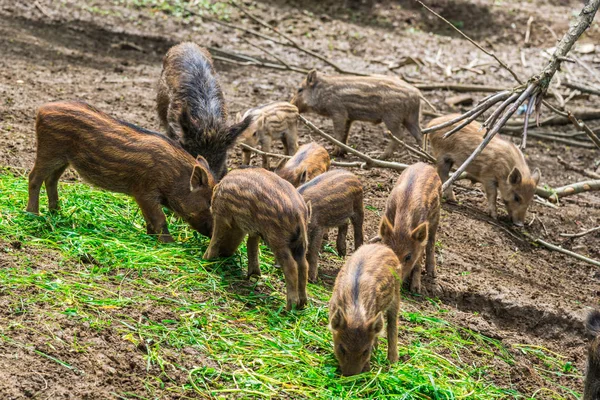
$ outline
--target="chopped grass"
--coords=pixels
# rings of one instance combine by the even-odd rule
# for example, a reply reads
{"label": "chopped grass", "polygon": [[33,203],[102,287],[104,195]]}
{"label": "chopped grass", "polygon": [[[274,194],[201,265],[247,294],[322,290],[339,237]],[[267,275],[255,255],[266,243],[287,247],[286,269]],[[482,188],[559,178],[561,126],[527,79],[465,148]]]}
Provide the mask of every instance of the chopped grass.
{"label": "chopped grass", "polygon": [[[245,280],[246,253],[244,247],[231,259],[207,262],[200,258],[208,243],[171,214],[168,223],[177,243],[162,244],[145,234],[144,222],[135,203],[127,197],[93,189],[86,185],[61,183],[59,189],[62,208],[58,213],[47,213],[45,192],[41,197],[42,217],[24,213],[27,197],[27,179],[7,171],[0,171],[0,238],[6,241],[19,241],[30,247],[59,252],[64,268],[45,270],[42,258],[21,257],[18,266],[3,266],[0,270],[0,294],[12,296],[11,312],[18,315],[43,311],[48,319],[66,318],[73,323],[87,326],[99,333],[112,330],[134,352],[143,352],[147,367],[144,379],[145,393],[120,392],[113,394],[119,398],[150,398],[200,395],[215,398],[313,398],[476,399],[525,398],[514,389],[498,387],[491,382],[499,365],[507,369],[514,363],[510,352],[499,342],[445,321],[445,310],[435,302],[433,310],[423,312],[407,299],[402,306],[399,346],[400,362],[391,367],[386,360],[386,345],[382,343],[373,356],[371,372],[344,379],[338,375],[327,325],[327,304],[331,289],[320,284],[309,285],[310,306],[304,311],[288,313],[284,311],[285,298],[282,272],[273,265],[273,257],[266,248],[261,248],[261,278],[253,283]],[[0,323],[0,343],[15,343],[14,332],[31,330],[46,337],[49,344],[65,341],[33,326],[13,323],[6,326]],[[80,368],[36,349],[36,355],[56,361],[57,368]],[[549,369],[573,373],[563,359],[560,365],[551,363]],[[86,348],[75,341],[67,344],[73,352],[86,353]],[[549,356],[540,349],[522,347],[521,351]]]}

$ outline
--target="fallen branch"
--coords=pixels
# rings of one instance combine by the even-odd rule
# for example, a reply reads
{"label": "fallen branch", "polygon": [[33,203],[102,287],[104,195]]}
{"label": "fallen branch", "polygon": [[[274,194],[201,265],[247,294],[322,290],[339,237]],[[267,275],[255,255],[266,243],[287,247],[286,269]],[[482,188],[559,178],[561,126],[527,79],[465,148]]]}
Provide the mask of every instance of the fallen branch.
{"label": "fallen branch", "polygon": [[440,83],[410,83],[414,86],[420,90],[424,91],[437,90],[449,90],[457,92],[497,92],[503,90],[503,88],[492,86],[488,86],[472,84],[462,84]]}
{"label": "fallen branch", "polygon": [[417,148],[411,146],[406,143],[402,140],[393,135],[390,131],[386,130],[386,133],[389,138],[402,146],[410,152],[414,154],[423,160],[428,162],[435,163],[436,159],[433,156],[426,152]]}
{"label": "fallen branch", "polygon": [[586,170],[583,168],[577,167],[572,165],[568,163],[559,156],[558,155],[557,159],[560,164],[564,166],[567,170],[571,170],[579,173],[593,179],[600,179],[600,174],[598,174],[594,172]]}
{"label": "fallen branch", "polygon": [[554,203],[558,202],[558,199],[564,197],[582,193],[591,191],[595,191],[600,190],[600,180],[587,180],[589,181],[578,182],[557,188],[551,189],[546,189],[539,186],[536,189],[535,195],[536,194],[541,197],[549,200]]}
{"label": "fallen branch", "polygon": [[592,130],[583,122],[578,120],[573,114],[569,112],[568,115],[569,120],[578,128],[587,134],[588,136],[596,146],[600,149],[600,140]]}
{"label": "fallen branch", "polygon": [[563,85],[566,87],[573,89],[578,90],[581,92],[597,95],[600,95],[600,89],[598,89],[585,85],[574,83],[569,82],[565,82]]}
{"label": "fallen branch", "polygon": [[[275,153],[265,152],[243,143],[240,143],[240,147],[246,150],[257,154],[263,156],[267,156],[282,159],[290,159],[291,156],[280,154]],[[364,163],[360,162],[343,162],[332,160],[331,165],[340,167],[357,168],[364,168]]]}
{"label": "fallen branch", "polygon": [[[585,142],[580,141],[572,140],[565,138],[554,136],[550,133],[548,134],[544,134],[536,132],[528,131],[527,134],[530,138],[534,138],[547,141],[564,144],[574,147],[577,147],[591,149],[596,148],[593,144]],[[501,131],[501,133],[517,137],[522,136],[523,132],[523,129],[515,128],[511,129],[507,129],[505,126]]]}
{"label": "fallen branch", "polygon": [[534,243],[541,245],[551,250],[559,252],[596,266],[600,266],[600,261],[595,260],[584,256],[561,247],[544,241],[544,240],[538,238],[534,240]]}
{"label": "fallen branch", "polygon": [[559,235],[563,237],[576,238],[584,236],[594,232],[600,231],[600,226],[581,232],[572,234],[562,233]]}

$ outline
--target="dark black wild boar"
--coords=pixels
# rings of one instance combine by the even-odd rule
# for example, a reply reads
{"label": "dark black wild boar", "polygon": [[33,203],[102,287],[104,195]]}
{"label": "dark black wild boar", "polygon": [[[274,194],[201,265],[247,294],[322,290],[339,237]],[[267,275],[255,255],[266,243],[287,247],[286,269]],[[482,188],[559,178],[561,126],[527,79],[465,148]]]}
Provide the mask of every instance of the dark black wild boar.
{"label": "dark black wild boar", "polygon": [[[297,107],[300,113],[312,112],[332,118],[335,136],[340,141],[347,145],[349,132],[353,121],[366,121],[376,123],[384,122],[393,135],[399,137],[404,126],[416,140],[420,146],[422,142],[422,135],[419,123],[421,94],[419,90],[398,78],[379,75],[369,76],[331,76],[318,74],[316,70],[311,70],[301,84],[291,102]],[[396,141],[390,140],[388,146],[383,154],[382,158],[389,158],[397,147]],[[339,157],[346,152],[338,147],[333,154]]]}
{"label": "dark black wild boar", "polygon": [[157,235],[162,242],[173,242],[161,206],[167,206],[203,235],[211,236],[212,220],[210,212],[210,202],[215,180],[205,160],[201,157],[195,159],[175,142],[161,135],[115,119],[87,104],[79,102],[56,102],[43,105],[38,109],[36,121],[37,152],[34,166],[29,176],[29,197],[27,211],[39,214],[39,194],[42,183],[45,183],[50,210],[58,209],[58,196],[57,185],[60,177],[68,166],[73,167],[83,179],[103,189],[131,195],[139,205],[147,225],[147,233]]}
{"label": "dark black wild boar", "polygon": [[583,400],[600,400],[600,311],[595,310],[589,314],[586,323],[586,327],[588,332],[593,338],[589,346],[588,351],[587,371],[586,372]]}
{"label": "dark black wild boar", "polygon": [[278,263],[283,269],[287,291],[287,310],[293,307],[302,308],[307,304],[306,288],[308,269],[306,258],[307,238],[307,222],[309,218],[309,209],[300,195],[291,184],[271,172],[261,168],[245,168],[232,171],[215,187],[212,200],[213,232],[210,244],[204,255],[205,259],[232,256],[247,234],[248,276],[260,276],[258,252],[261,237],[271,249]]}
{"label": "dark black wild boar", "polygon": [[378,335],[384,326],[384,317],[387,321],[388,359],[392,364],[398,361],[397,340],[397,322],[400,300],[401,274],[399,260],[390,248],[381,244],[368,244],[360,247],[350,258],[338,273],[329,305],[329,326],[333,334],[334,352],[343,375],[348,376],[368,371],[372,350],[376,344]]}
{"label": "dark black wild boar", "polygon": [[309,267],[309,280],[314,283],[317,279],[318,269],[318,258],[324,234],[328,228],[338,227],[337,246],[338,254],[342,257],[346,255],[346,239],[349,221],[353,223],[355,250],[363,244],[363,221],[364,217],[363,200],[363,189],[360,180],[351,172],[343,170],[333,170],[324,173],[311,180],[298,188],[298,192],[302,195],[305,201],[311,208],[311,217],[308,226],[308,232],[309,244],[307,256]]}
{"label": "dark black wild boar", "polygon": [[227,173],[227,152],[235,143],[237,138],[248,126],[253,121],[251,116],[232,126],[227,127],[227,111],[222,91],[210,55],[206,49],[190,42],[185,42],[172,47],[163,58],[163,67],[158,86],[157,101],[158,116],[169,137],[179,141],[185,150],[195,157],[201,154],[207,161],[219,181]]}

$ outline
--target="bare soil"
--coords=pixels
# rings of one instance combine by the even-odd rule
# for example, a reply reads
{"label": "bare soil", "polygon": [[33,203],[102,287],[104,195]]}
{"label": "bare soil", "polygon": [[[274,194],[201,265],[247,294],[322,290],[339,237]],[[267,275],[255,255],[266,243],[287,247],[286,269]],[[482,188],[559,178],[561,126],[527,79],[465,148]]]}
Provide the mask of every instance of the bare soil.
{"label": "bare soil", "polygon": [[[151,129],[159,130],[155,107],[155,85],[160,73],[162,56],[171,45],[184,40],[259,56],[260,52],[240,39],[239,33],[199,20],[181,20],[101,1],[54,3],[39,1],[50,17],[44,15],[31,2],[0,1],[0,165],[31,169],[36,154],[33,127],[36,107],[46,102],[61,99],[82,99],[115,116]],[[485,214],[484,199],[480,186],[462,183],[456,189],[459,205],[443,204],[438,253],[439,275],[434,292],[449,310],[448,319],[507,343],[538,345],[565,356],[584,372],[586,339],[582,324],[588,310],[600,307],[600,268],[534,245],[520,234],[514,234],[505,216],[494,222]],[[437,60],[444,66],[463,67],[476,57],[484,64],[480,75],[464,69],[445,76],[445,68],[433,66],[421,69],[411,66],[398,70],[406,77],[424,81],[474,83],[512,87],[511,77],[415,3],[399,1],[376,2],[372,10],[364,6],[358,11],[344,10],[342,1],[280,1],[255,3],[255,14],[302,41],[304,45],[331,57],[348,69],[390,74],[386,67],[406,56]],[[119,389],[135,392],[142,383],[135,377],[146,372],[142,356],[117,337],[96,335],[95,331],[74,325],[65,318],[49,329],[84,338],[94,350],[66,356],[75,364],[90,365],[97,375],[75,378],[77,370],[66,373],[18,343],[0,350],[0,392],[7,398],[25,398],[44,393],[44,398],[104,398]],[[438,1],[428,3],[502,57],[524,78],[539,70],[546,60],[542,51],[556,45],[552,32],[561,36],[568,25],[567,17],[580,8],[582,2],[557,0],[527,3],[507,1],[496,7],[488,2]],[[557,209],[539,204],[532,205],[526,230],[529,234],[600,260],[600,232],[571,240],[560,236],[600,225],[600,199],[597,194],[584,194],[563,199]],[[289,99],[303,77],[299,74],[216,62],[231,114],[265,102]],[[597,151],[530,139],[526,154],[531,166],[542,169],[542,183],[557,186],[589,178],[564,168],[557,161],[558,156],[573,165],[595,171],[600,160]],[[398,174],[388,170],[354,170],[362,179],[366,191],[366,237],[375,236],[381,211]],[[355,123],[349,141],[368,154],[380,155],[387,143],[382,126]],[[513,374],[498,378],[497,384],[533,394],[541,379],[526,362],[516,366]],[[260,43],[293,64],[314,67],[314,61],[295,51]],[[325,284],[330,285],[342,262],[325,252],[321,263]],[[423,93],[436,107],[445,112],[461,111],[443,103],[453,92],[439,91]],[[572,108],[600,108],[599,97],[577,96],[568,105]],[[562,73],[583,81],[594,79],[578,64],[568,64]],[[580,392],[582,388],[582,378],[560,377],[556,383]],[[530,15],[535,17],[530,47],[522,46],[526,22]],[[0,321],[13,318],[8,298],[0,296]],[[600,54],[577,55],[599,73]],[[599,42],[600,32],[597,21],[581,42]],[[301,143],[315,140],[333,149],[302,126]],[[257,30],[256,24],[232,11],[231,19]],[[316,124],[331,132],[331,120],[309,115]],[[119,373],[104,368],[106,358],[116,357]],[[43,262],[45,268],[58,268],[56,256],[48,255]],[[240,164],[240,149],[235,150],[229,164],[233,167]],[[0,252],[0,264],[19,261]],[[14,340],[36,344],[35,334]],[[399,152],[397,161],[417,161]],[[571,127],[553,127],[554,131],[572,131]],[[78,179],[72,171],[64,179]],[[484,95],[474,93],[475,101]],[[29,323],[44,325],[42,320]]]}

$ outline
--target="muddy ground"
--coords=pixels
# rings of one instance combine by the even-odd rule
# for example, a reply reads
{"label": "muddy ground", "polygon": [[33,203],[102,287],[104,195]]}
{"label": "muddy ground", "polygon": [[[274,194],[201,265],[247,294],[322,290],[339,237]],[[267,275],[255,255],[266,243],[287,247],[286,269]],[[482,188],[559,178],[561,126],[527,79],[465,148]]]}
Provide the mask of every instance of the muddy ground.
{"label": "muddy ground", "polygon": [[[203,45],[260,56],[260,51],[248,45],[237,32],[196,19],[182,20],[159,13],[97,1],[60,3],[46,1],[18,3],[1,0],[0,11],[0,165],[31,169],[35,153],[33,126],[36,107],[51,100],[82,99],[111,114],[150,129],[159,129],[155,109],[155,85],[160,73],[162,56],[170,46],[182,40],[193,40]],[[582,322],[587,312],[600,304],[600,268],[536,246],[513,233],[504,215],[497,223],[486,216],[482,187],[463,182],[455,189],[461,204],[444,204],[440,231],[438,297],[450,308],[449,319],[510,344],[524,343],[539,345],[568,357],[580,371],[584,371],[586,341]],[[373,9],[345,10],[339,1],[282,1],[255,3],[255,14],[300,40],[304,45],[331,57],[347,69],[392,74],[387,68],[407,56],[418,57],[429,64],[422,68],[407,66],[394,71],[415,81],[474,83],[511,87],[511,76],[413,2],[377,1]],[[532,3],[506,2],[492,7],[491,2],[434,1],[428,3],[508,62],[522,78],[538,71],[548,58],[542,52],[555,46],[554,34],[561,36],[568,25],[567,16],[580,9],[580,1],[549,1]],[[559,235],[600,226],[600,199],[597,194],[584,194],[563,199],[558,209],[535,203],[528,217],[528,233],[595,259],[600,258],[600,233],[570,240]],[[232,117],[237,111],[270,101],[289,99],[302,78],[301,74],[216,62]],[[595,171],[600,160],[597,150],[529,139],[526,154],[531,166],[542,169],[542,183],[555,187],[588,178],[557,163],[558,155],[571,165]],[[373,237],[386,199],[397,177],[397,172],[377,169],[353,171],[363,179],[366,196],[366,236]],[[383,126],[355,123],[349,141],[359,149],[375,156],[382,152],[386,144]],[[256,41],[293,64],[333,71],[296,51]],[[530,394],[541,380],[533,369],[520,365],[509,383]],[[580,64],[567,64],[559,78],[593,82],[596,78]],[[456,92],[428,91],[423,94],[442,112],[461,111],[443,103]],[[599,109],[599,97],[575,96],[567,105],[572,108]],[[593,54],[574,53],[600,76],[600,47]],[[341,262],[325,253],[321,268],[332,277]],[[581,378],[563,377],[557,383],[578,391],[583,387]],[[597,21],[581,42],[600,43],[600,29]],[[255,30],[260,27],[232,10],[230,19]],[[301,144],[315,139],[331,150],[331,146],[301,127]],[[534,16],[530,46],[523,45],[528,16]],[[483,75],[467,69],[455,70],[447,77],[448,64],[455,68],[467,65],[476,57],[475,68]],[[308,116],[319,126],[331,131],[331,121],[316,116]],[[15,364],[5,360],[1,368],[13,379],[22,375],[9,372]],[[571,126],[545,128],[540,131],[573,132]],[[230,161],[232,167],[240,163],[240,152],[237,148]],[[417,161],[399,152],[397,162]],[[35,366],[36,360],[24,357],[20,362]],[[62,179],[78,179],[71,171]],[[600,123],[592,121],[588,124],[596,130]],[[485,96],[481,93],[473,93],[475,100]],[[422,125],[431,118],[424,115]]]}

